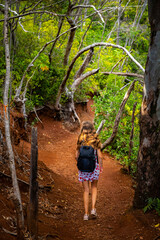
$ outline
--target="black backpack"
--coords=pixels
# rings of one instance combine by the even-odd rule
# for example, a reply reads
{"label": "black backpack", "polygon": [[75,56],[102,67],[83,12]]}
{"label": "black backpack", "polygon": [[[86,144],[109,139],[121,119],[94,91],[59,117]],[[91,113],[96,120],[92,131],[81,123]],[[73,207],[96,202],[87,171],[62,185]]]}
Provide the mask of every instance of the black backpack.
{"label": "black backpack", "polygon": [[95,151],[93,147],[89,146],[81,146],[79,151],[79,155],[78,159],[77,164],[78,169],[83,172],[93,172],[95,168],[96,159],[95,155]]}

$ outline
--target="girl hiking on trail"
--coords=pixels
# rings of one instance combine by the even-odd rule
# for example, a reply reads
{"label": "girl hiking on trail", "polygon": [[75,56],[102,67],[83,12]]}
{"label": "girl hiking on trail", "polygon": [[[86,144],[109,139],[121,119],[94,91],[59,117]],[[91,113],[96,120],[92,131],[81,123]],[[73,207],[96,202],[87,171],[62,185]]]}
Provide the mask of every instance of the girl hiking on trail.
{"label": "girl hiking on trail", "polygon": [[94,129],[94,127],[92,123],[88,121],[86,121],[82,123],[82,127],[78,139],[77,144],[76,159],[77,161],[80,153],[80,150],[82,146],[90,146],[94,149],[95,159],[95,168],[92,172],[88,172],[80,171],[79,169],[79,181],[82,182],[83,187],[84,191],[83,195],[84,205],[85,214],[83,219],[85,220],[89,220],[89,182],[91,182],[92,205],[91,212],[91,217],[92,219],[97,217],[97,213],[95,208],[97,196],[97,186],[99,177],[99,173],[103,171],[102,160],[101,148],[101,144],[97,134],[96,133]]}

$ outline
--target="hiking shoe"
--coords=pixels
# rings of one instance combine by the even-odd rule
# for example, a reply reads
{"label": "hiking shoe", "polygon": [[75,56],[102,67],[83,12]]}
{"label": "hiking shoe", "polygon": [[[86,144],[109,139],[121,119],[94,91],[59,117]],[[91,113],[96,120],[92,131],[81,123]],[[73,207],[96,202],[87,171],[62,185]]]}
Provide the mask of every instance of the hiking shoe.
{"label": "hiking shoe", "polygon": [[89,215],[88,214],[84,214],[83,220],[85,220],[83,221],[89,220]]}
{"label": "hiking shoe", "polygon": [[92,209],[91,211],[91,215],[92,219],[93,219],[97,218],[97,214],[96,209]]}

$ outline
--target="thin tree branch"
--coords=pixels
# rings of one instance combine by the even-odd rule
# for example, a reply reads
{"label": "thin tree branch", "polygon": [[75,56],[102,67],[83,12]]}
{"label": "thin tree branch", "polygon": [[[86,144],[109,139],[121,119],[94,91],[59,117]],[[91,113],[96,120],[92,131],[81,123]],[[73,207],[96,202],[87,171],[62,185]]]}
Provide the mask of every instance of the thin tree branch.
{"label": "thin tree branch", "polygon": [[128,99],[131,93],[134,88],[134,85],[136,81],[135,79],[130,86],[125,94],[125,95],[122,101],[117,115],[115,120],[112,133],[110,137],[102,144],[102,148],[101,148],[102,150],[106,148],[108,145],[112,143],[116,136],[118,131],[119,124],[122,114],[123,110]]}
{"label": "thin tree branch", "polygon": [[[9,16],[8,21],[12,19],[19,18],[21,18],[28,15],[44,13],[59,17],[64,17],[67,15],[63,14],[57,14],[49,11],[43,10],[45,11],[34,11],[22,14],[19,15],[19,14],[16,16],[10,17]],[[4,19],[1,19],[0,22],[4,22]],[[0,5],[2,5],[1,3]]]}
{"label": "thin tree branch", "polygon": [[[21,17],[20,16],[18,21],[20,25],[25,32],[29,32],[27,30],[26,31],[20,21]],[[8,9],[9,11],[17,15],[19,15],[16,11],[12,10],[9,8]],[[0,6],[6,7],[2,4],[0,4]],[[8,17],[8,19],[9,19],[9,18]]]}
{"label": "thin tree branch", "polygon": [[96,132],[98,135],[99,135],[102,129],[104,124],[105,124],[106,120],[102,120]]}
{"label": "thin tree branch", "polygon": [[25,87],[23,94],[22,95],[24,100],[26,94],[29,82],[33,77],[35,73],[35,71],[34,71],[30,78],[28,80]]}
{"label": "thin tree branch", "polygon": [[[29,183],[19,178],[17,178],[18,182],[25,185],[25,186],[29,187]],[[38,187],[41,189],[51,189],[51,187],[47,185],[39,185]],[[9,175],[5,173],[0,171],[0,175],[7,178],[11,179],[12,177]]]}
{"label": "thin tree branch", "polygon": [[82,37],[78,50],[80,50],[83,44],[84,39],[92,23],[92,22],[91,20],[85,32]]}
{"label": "thin tree branch", "polygon": [[[112,32],[114,31],[114,29],[116,26],[118,22],[118,19],[117,19],[112,29],[107,38],[107,42],[111,36]],[[121,12],[120,18],[121,17],[125,9],[128,5],[131,0],[129,0]]]}
{"label": "thin tree branch", "polygon": [[135,77],[139,78],[144,79],[144,76],[140,74],[133,73],[129,73],[117,72],[102,72],[102,74],[107,75],[114,74],[115,75],[124,76]]}
{"label": "thin tree branch", "polygon": [[77,8],[93,8],[95,11],[99,16],[102,22],[105,23],[105,22],[102,16],[98,10],[96,9],[94,5],[78,5],[73,7],[72,6],[72,10],[76,9]]}
{"label": "thin tree branch", "polygon": [[36,8],[42,1],[43,0],[41,0],[37,2],[32,9],[32,10]]}
{"label": "thin tree branch", "polygon": [[125,56],[123,57],[112,67],[111,72],[112,73],[114,69],[115,69],[122,60],[125,60],[123,59],[127,57]]}
{"label": "thin tree branch", "polygon": [[98,73],[99,69],[98,67],[98,69],[94,69],[82,75],[74,81],[74,82],[71,87],[72,92],[74,93],[83,80],[88,77],[97,73]]}
{"label": "thin tree branch", "polygon": [[2,227],[1,227],[4,232],[13,236],[17,236],[17,233],[13,232],[10,231]]}
{"label": "thin tree branch", "polygon": [[44,129],[44,127],[43,122],[41,121],[36,111],[36,110],[35,106],[33,109],[35,113],[37,119],[38,119]]}

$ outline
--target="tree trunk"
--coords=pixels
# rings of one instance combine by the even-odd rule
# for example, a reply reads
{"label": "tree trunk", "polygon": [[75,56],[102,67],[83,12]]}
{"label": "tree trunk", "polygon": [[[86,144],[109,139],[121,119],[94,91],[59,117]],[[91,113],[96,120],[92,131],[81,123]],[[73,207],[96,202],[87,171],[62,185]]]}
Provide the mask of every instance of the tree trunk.
{"label": "tree trunk", "polygon": [[10,80],[10,55],[8,39],[8,25],[7,21],[8,17],[8,1],[6,0],[5,3],[5,12],[4,31],[5,53],[6,68],[6,72],[5,83],[3,99],[4,109],[4,117],[5,133],[6,143],[9,155],[9,159],[10,169],[12,177],[13,190],[14,194],[14,201],[15,207],[17,214],[17,239],[24,239],[24,233],[23,235],[24,225],[24,220],[22,206],[21,198],[17,179],[15,166],[14,155],[11,142],[10,131],[9,121],[8,106],[8,96]]}
{"label": "tree trunk", "polygon": [[135,102],[133,106],[132,119],[131,118],[132,127],[130,135],[129,150],[129,152],[128,157],[129,161],[128,170],[130,174],[131,172],[131,161],[130,160],[133,146],[133,142],[134,130],[134,125],[135,115],[135,111],[137,104],[137,102]]}
{"label": "tree trunk", "polygon": [[102,129],[104,124],[105,124],[106,120],[102,120],[96,132],[98,135],[99,135]]}
{"label": "tree trunk", "polygon": [[[74,82],[70,88],[71,89],[70,93],[66,87],[66,92],[68,99],[67,104],[66,102],[64,110],[61,106],[60,112],[61,111],[62,112],[63,111],[62,119],[64,119],[64,122],[70,122],[69,126],[70,130],[74,130],[78,127],[80,126],[80,120],[77,114],[75,109],[74,98],[74,94],[76,90],[83,80],[90,76],[95,74],[98,73],[99,69],[93,69],[93,70],[82,75],[74,81]],[[72,122],[74,123],[71,124],[71,122]]]}
{"label": "tree trunk", "polygon": [[[64,66],[68,64],[68,61],[72,45],[74,40],[76,29],[77,28],[75,28],[71,30],[70,33],[68,40],[68,41],[64,57]],[[69,23],[71,27],[71,28],[76,27],[75,23],[71,18],[67,18]]]}
{"label": "tree trunk", "polygon": [[96,69],[86,73],[82,75],[82,74],[88,65],[93,55],[93,50],[95,49],[91,48],[83,62],[81,66],[75,75],[73,84],[71,85],[70,90],[69,92],[67,88],[65,88],[65,89],[68,100],[66,104],[65,105],[65,109],[61,108],[61,112],[63,112],[62,118],[64,121],[65,126],[71,130],[75,130],[76,128],[80,126],[80,120],[77,114],[75,109],[74,98],[74,94],[76,90],[83,80],[92,75],[98,73],[99,69]]}
{"label": "tree trunk", "polygon": [[117,134],[118,130],[118,128],[121,116],[126,103],[134,87],[135,81],[136,80],[134,80],[127,91],[122,102],[119,110],[115,120],[112,134],[102,145],[102,150],[108,146],[108,145],[112,143],[115,138]]}
{"label": "tree trunk", "polygon": [[94,48],[91,48],[83,62],[83,63],[79,69],[76,73],[74,77],[75,80],[80,77],[88,65],[91,60],[94,53]]}
{"label": "tree trunk", "polygon": [[149,0],[148,3],[149,19],[151,27],[151,38],[149,50],[146,65],[144,80],[145,81],[144,88],[144,95],[142,104],[141,108],[140,129],[140,144],[138,156],[137,171],[137,187],[135,193],[133,205],[136,207],[141,208],[145,206],[149,198],[160,198],[160,190],[159,186],[160,172],[160,13],[160,0]]}
{"label": "tree trunk", "polygon": [[53,43],[48,56],[49,56],[49,60],[51,66],[52,63],[52,53],[57,41],[58,41],[58,37],[60,33],[62,26],[64,18],[61,18],[59,21],[58,31],[54,42]]}
{"label": "tree trunk", "polygon": [[63,121],[63,125],[70,131],[75,131],[80,125],[80,120],[76,112],[74,102],[72,93],[67,93],[68,99],[68,100],[64,106],[62,107],[61,108],[60,112],[61,118]]}
{"label": "tree trunk", "polygon": [[38,154],[37,135],[37,130],[36,128],[32,128],[32,132],[31,149],[31,155],[30,174],[30,182],[29,199],[30,197],[29,207],[28,226],[31,237],[31,238],[35,240],[38,239],[38,191],[37,172],[37,166]]}
{"label": "tree trunk", "polygon": [[117,42],[116,42],[119,46],[120,34],[120,25],[121,11],[121,1],[123,0],[119,0],[118,14],[118,20],[117,18],[118,23],[117,32]]}
{"label": "tree trunk", "polygon": [[[3,135],[0,127],[0,162],[3,162],[4,164],[3,159]],[[2,122],[1,109],[0,112],[0,125],[2,128]]]}

